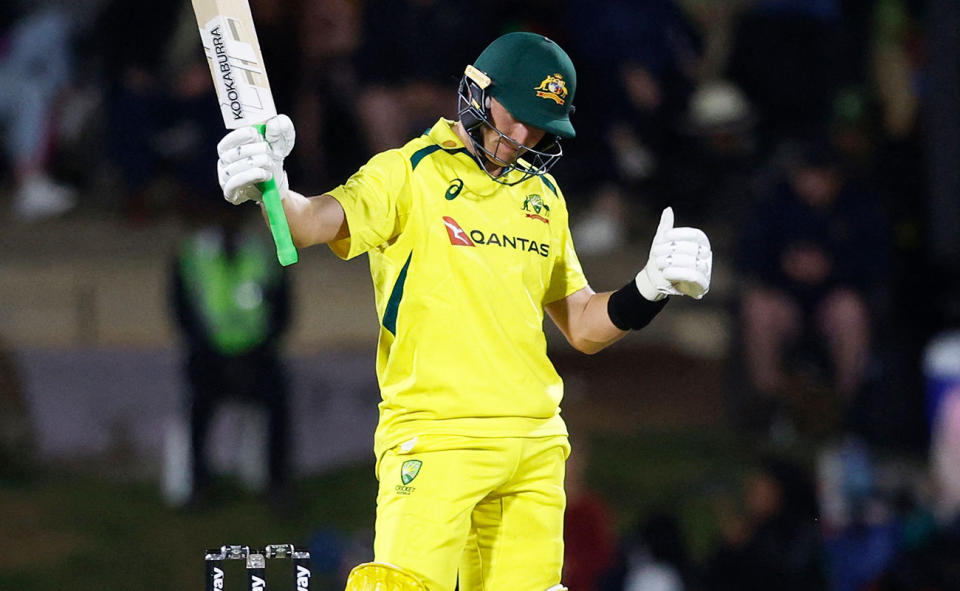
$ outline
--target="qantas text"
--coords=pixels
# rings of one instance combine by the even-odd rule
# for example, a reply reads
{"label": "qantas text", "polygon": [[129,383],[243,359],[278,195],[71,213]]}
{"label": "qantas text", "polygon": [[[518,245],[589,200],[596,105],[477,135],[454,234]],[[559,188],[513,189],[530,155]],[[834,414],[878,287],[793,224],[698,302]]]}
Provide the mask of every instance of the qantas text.
{"label": "qantas text", "polygon": [[493,233],[487,234],[480,230],[474,229],[469,232],[470,237],[477,245],[490,245],[508,247],[518,250],[534,252],[545,258],[549,257],[549,244],[536,242],[527,238],[508,236],[504,234]]}

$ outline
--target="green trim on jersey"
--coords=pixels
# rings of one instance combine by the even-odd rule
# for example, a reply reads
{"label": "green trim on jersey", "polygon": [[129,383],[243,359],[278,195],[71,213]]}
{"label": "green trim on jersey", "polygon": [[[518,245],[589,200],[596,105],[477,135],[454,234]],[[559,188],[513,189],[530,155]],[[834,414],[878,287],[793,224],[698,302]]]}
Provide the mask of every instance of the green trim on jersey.
{"label": "green trim on jersey", "polygon": [[427,146],[417,151],[410,156],[410,160],[412,169],[415,170],[422,159],[436,151],[442,149],[440,145],[430,145],[432,146]]}
{"label": "green trim on jersey", "polygon": [[542,179],[541,179],[546,186],[552,191],[555,196],[558,195],[557,189],[547,176],[543,175]]}
{"label": "green trim on jersey", "polygon": [[396,326],[397,318],[400,302],[403,296],[404,286],[408,270],[413,253],[410,253],[397,279],[385,308],[382,324],[391,334],[396,335]]}
{"label": "green trim on jersey", "polygon": [[450,154],[464,153],[472,157],[469,151],[464,148],[447,149],[435,144],[436,145],[427,146],[417,151],[410,156],[411,167],[414,171],[422,159],[439,150],[443,150]]}
{"label": "green trim on jersey", "polygon": [[[587,286],[570,234],[568,214],[563,194],[554,177],[538,176],[510,186],[493,181],[468,153],[451,120],[440,119],[427,135],[418,137],[401,147],[376,154],[342,185],[327,192],[342,205],[350,234],[328,245],[338,257],[349,259],[365,253],[368,257],[379,329],[376,371],[382,399],[375,441],[376,455],[414,437],[450,433],[480,437],[546,437],[567,433],[558,409],[563,393],[563,383],[549,359],[544,331],[545,307]],[[417,253],[417,265],[412,264],[412,252]],[[457,193],[449,200],[451,185]]]}

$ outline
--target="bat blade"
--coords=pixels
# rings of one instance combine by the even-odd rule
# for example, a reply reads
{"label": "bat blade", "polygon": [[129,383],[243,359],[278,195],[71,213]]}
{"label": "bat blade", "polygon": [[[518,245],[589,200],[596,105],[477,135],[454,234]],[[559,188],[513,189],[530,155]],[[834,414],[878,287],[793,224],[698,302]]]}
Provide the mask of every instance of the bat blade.
{"label": "bat blade", "polygon": [[[273,100],[248,0],[192,0],[204,49],[209,63],[224,123],[228,130],[255,125],[263,136],[265,131],[263,123],[277,114]],[[270,228],[277,250],[278,261],[284,266],[296,263],[298,258],[275,181],[273,177],[260,186]]]}
{"label": "bat blade", "polygon": [[247,0],[192,0],[204,49],[211,71],[224,123],[229,130],[245,126],[259,124],[276,115],[276,111],[252,17]]}

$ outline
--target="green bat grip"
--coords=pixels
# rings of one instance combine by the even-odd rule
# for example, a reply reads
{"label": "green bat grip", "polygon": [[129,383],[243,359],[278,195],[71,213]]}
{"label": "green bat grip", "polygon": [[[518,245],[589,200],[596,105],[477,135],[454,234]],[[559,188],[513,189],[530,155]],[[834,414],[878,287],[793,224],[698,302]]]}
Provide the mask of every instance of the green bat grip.
{"label": "green bat grip", "polygon": [[[293,243],[288,224],[277,187],[275,179],[271,178],[267,182],[257,184],[262,193],[262,200],[266,210],[270,228],[276,246],[278,260],[284,267],[298,262],[298,253]],[[265,124],[253,126],[263,135],[265,134]]]}

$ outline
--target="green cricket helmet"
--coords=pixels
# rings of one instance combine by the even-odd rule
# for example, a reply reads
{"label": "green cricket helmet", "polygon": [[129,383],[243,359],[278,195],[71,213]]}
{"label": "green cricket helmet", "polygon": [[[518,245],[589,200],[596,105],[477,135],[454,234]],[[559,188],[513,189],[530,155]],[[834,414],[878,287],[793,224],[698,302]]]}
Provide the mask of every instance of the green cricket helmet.
{"label": "green cricket helmet", "polygon": [[[575,137],[575,131],[570,121],[576,86],[576,72],[568,55],[553,41],[541,35],[525,32],[515,32],[498,37],[483,51],[474,64],[467,66],[459,88],[459,117],[473,144],[478,162],[485,171],[483,156],[502,166],[500,174],[493,179],[506,184],[516,184],[533,176],[547,173],[562,155],[560,139]],[[525,148],[522,157],[511,163],[502,161],[483,146],[481,126],[486,125],[498,133],[501,142],[505,141],[519,148],[519,144],[494,126],[490,116],[489,101],[496,98],[512,116],[523,123],[545,131],[544,139],[532,148]],[[522,173],[521,179],[507,182],[507,175],[512,169]]]}

